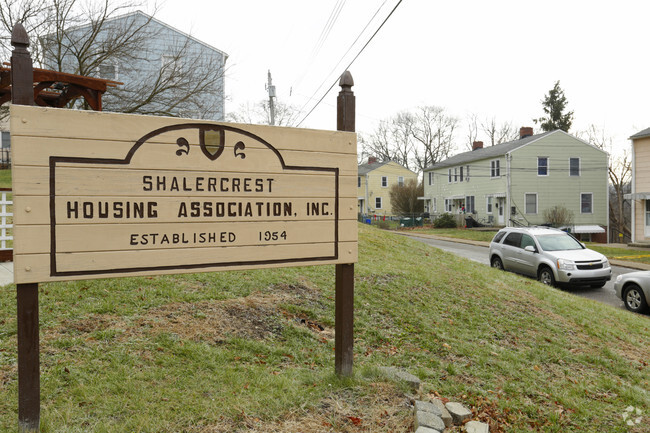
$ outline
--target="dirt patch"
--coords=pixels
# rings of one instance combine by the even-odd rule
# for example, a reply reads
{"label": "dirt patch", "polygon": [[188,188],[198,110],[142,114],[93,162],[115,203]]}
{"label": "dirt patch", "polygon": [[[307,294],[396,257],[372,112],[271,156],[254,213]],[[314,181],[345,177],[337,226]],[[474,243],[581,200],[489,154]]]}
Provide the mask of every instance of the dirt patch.
{"label": "dirt patch", "polygon": [[200,341],[219,345],[229,338],[238,338],[261,340],[281,338],[284,330],[290,323],[307,328],[322,338],[331,339],[334,335],[333,330],[306,317],[301,317],[287,312],[281,308],[282,304],[302,305],[320,302],[320,294],[317,289],[301,283],[292,285],[280,284],[270,287],[263,292],[255,292],[246,297],[215,301],[214,300],[191,303],[177,302],[150,309],[142,317],[134,319],[132,323],[126,324],[123,318],[109,315],[94,315],[76,319],[64,319],[57,328],[47,330],[44,340],[49,341],[65,335],[78,335],[91,334],[98,331],[120,328],[125,331],[114,337],[119,340],[147,335],[172,334],[183,340]]}

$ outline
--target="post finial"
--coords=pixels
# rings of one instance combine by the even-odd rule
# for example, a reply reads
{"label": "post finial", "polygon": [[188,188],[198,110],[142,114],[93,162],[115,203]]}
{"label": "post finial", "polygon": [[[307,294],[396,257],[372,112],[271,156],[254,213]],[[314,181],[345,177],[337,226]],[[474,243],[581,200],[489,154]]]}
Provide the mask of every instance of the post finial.
{"label": "post finial", "polygon": [[354,86],[354,82],[352,76],[352,75],[349,70],[346,70],[341,76],[339,83],[340,87],[341,87],[347,90]]}
{"label": "post finial", "polygon": [[15,47],[23,46],[25,48],[29,46],[29,39],[26,31],[23,25],[19,22],[14,25],[12,30],[11,39],[11,45]]}

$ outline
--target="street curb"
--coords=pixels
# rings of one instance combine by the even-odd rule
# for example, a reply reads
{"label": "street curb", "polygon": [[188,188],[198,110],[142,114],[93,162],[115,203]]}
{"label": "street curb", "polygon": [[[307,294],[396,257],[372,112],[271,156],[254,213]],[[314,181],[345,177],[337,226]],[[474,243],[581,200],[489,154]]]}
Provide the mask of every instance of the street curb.
{"label": "street curb", "polygon": [[[429,238],[438,240],[454,242],[484,247],[488,248],[490,243],[483,241],[477,241],[459,238],[428,234],[420,234],[401,232],[396,232],[396,233],[404,236],[413,237]],[[614,259],[615,260],[609,260],[612,265],[624,267],[639,270],[650,270],[650,264],[641,263]]]}

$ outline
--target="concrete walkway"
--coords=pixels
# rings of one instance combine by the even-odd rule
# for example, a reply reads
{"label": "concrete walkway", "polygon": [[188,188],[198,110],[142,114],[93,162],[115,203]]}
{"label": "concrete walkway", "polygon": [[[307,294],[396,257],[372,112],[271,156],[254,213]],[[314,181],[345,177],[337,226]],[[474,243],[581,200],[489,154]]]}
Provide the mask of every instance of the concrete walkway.
{"label": "concrete walkway", "polygon": [[[412,232],[398,232],[395,233],[407,236],[430,238],[435,239],[453,242],[475,245],[478,246],[489,247],[490,242],[470,240],[459,238],[444,236],[429,234],[423,234]],[[650,270],[650,264],[616,259],[611,259],[609,260],[612,265],[639,270]],[[631,251],[645,251],[650,256],[650,251],[648,248],[628,246],[624,244],[593,244],[602,247],[619,248]]]}

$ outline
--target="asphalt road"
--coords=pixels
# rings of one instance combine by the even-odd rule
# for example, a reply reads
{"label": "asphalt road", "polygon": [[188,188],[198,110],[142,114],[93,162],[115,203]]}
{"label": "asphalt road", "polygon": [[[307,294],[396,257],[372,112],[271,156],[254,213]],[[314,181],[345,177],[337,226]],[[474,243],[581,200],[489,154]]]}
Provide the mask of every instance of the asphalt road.
{"label": "asphalt road", "polygon": [[[445,251],[453,253],[463,258],[466,258],[489,266],[488,247],[479,246],[457,242],[441,240],[425,237],[421,237],[409,235],[409,237]],[[624,309],[622,301],[616,296],[613,283],[617,275],[635,271],[634,269],[617,266],[612,266],[612,279],[602,288],[598,289],[588,288],[571,288],[566,290],[577,295],[611,305],[615,307]]]}

